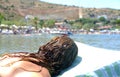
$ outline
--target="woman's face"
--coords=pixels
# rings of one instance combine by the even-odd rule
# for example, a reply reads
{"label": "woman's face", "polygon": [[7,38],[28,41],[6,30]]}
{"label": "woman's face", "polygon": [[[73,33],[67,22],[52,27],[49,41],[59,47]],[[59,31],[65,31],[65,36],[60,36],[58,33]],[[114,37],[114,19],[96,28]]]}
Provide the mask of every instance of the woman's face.
{"label": "woman's face", "polygon": [[26,61],[20,61],[21,58],[16,57],[14,58],[4,58],[4,57],[0,59],[0,77],[50,77],[50,75],[47,69],[41,66],[39,66],[33,63]]}

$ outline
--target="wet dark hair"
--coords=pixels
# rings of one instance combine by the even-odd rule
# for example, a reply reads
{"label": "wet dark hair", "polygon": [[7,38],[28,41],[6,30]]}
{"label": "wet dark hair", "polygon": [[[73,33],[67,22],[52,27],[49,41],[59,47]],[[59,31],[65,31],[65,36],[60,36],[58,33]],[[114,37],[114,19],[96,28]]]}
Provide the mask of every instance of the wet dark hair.
{"label": "wet dark hair", "polygon": [[17,57],[21,59],[17,61],[15,62],[22,61],[28,61],[41,66],[48,68],[48,65],[43,63],[41,58],[39,57],[37,53],[33,53],[25,52],[15,52],[13,53],[5,54],[1,57],[0,61],[5,60],[7,58],[16,58],[14,57],[18,58]]}
{"label": "wet dark hair", "polygon": [[38,53],[39,55],[42,59],[45,64],[48,64],[49,68],[48,70],[50,71],[51,76],[55,76],[59,74],[62,70],[68,67],[72,64],[76,57],[78,52],[78,49],[76,45],[72,39],[67,36],[59,36],[54,38],[51,40],[51,41],[44,45],[40,47]]}

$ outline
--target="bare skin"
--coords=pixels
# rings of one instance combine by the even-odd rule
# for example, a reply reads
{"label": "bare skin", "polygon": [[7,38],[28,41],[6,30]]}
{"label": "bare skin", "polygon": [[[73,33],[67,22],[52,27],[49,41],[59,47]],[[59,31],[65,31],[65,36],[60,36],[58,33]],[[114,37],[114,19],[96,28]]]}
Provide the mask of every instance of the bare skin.
{"label": "bare skin", "polygon": [[[27,61],[20,61],[16,62],[9,66],[10,65],[4,66],[0,66],[0,77],[51,77],[48,70],[44,67],[42,67]],[[17,61],[17,59],[19,60],[19,58],[17,58],[16,59],[14,57],[13,61]],[[5,64],[8,64],[4,62],[2,62]],[[8,60],[7,62],[9,63]]]}

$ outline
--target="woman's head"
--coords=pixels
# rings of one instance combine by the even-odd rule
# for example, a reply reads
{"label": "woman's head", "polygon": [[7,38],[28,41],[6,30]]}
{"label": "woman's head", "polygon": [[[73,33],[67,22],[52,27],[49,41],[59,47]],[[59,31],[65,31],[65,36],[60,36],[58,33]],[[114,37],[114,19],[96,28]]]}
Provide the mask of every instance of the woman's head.
{"label": "woman's head", "polygon": [[60,36],[53,38],[51,41],[44,45],[40,47],[38,53],[41,58],[42,58],[43,62],[45,62],[46,65],[47,63],[50,68],[49,70],[51,74],[52,75],[56,75],[60,73],[61,71],[62,70],[68,67],[72,64],[76,57],[78,52],[78,49],[76,45],[72,39],[66,36]]}

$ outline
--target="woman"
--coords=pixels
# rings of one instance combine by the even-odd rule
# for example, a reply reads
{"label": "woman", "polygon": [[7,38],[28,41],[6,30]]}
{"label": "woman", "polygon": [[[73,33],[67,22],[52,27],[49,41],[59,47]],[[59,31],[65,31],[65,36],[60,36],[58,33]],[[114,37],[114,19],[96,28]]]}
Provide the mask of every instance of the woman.
{"label": "woman", "polygon": [[8,54],[4,55],[0,60],[0,77],[24,77],[22,76],[31,77],[53,77],[59,75],[60,72],[71,65],[75,59],[77,55],[78,51],[78,49],[76,45],[73,40],[66,36],[58,36],[60,37],[56,37],[51,40],[51,41],[44,45],[40,47],[38,52],[36,53],[20,52]]}

